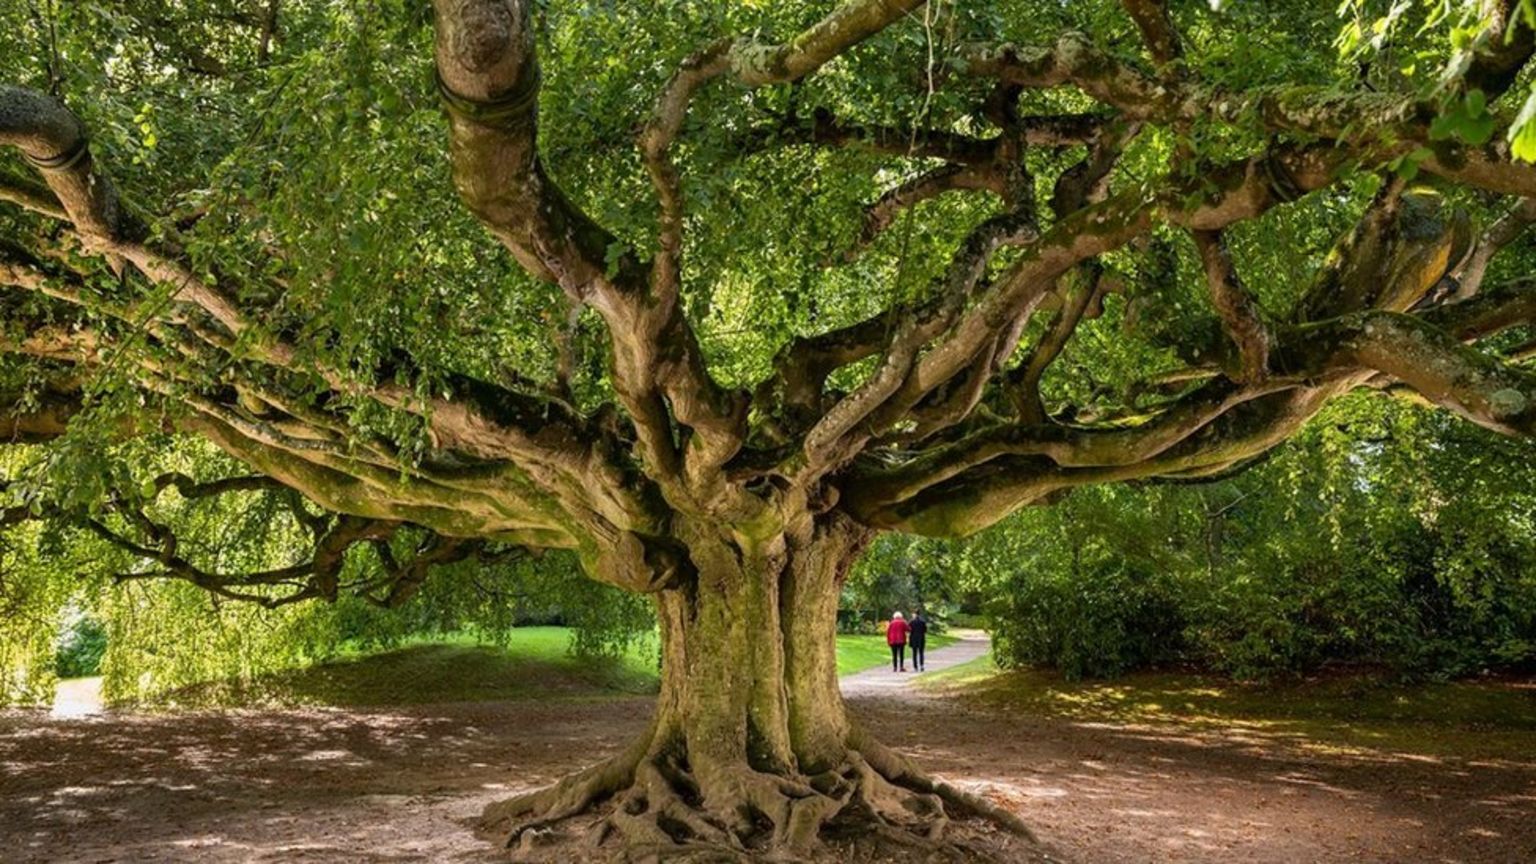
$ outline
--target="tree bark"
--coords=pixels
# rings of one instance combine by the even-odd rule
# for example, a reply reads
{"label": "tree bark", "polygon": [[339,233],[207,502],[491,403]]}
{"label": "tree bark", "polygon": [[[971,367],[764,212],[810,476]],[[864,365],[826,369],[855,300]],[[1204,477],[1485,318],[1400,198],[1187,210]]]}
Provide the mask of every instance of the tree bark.
{"label": "tree bark", "polygon": [[941,848],[950,810],[992,817],[1022,832],[1022,823],[985,803],[929,778],[860,731],[847,715],[837,681],[835,625],[838,593],[844,577],[870,533],[842,519],[801,531],[762,538],[713,526],[684,525],[695,573],[682,587],[661,591],[656,598],[663,654],[661,689],[649,731],[622,753],[545,789],[487,807],[481,828],[511,846],[533,846],[531,834],[593,809],[603,813],[584,838],[589,845],[623,855],[744,860],[766,855],[792,859],[816,850],[829,835],[923,848]]}

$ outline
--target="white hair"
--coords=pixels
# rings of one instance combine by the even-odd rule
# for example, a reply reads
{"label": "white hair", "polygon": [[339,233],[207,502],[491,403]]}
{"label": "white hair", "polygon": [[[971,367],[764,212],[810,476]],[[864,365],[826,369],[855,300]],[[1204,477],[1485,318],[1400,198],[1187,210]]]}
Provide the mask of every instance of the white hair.
{"label": "white hair", "polygon": [[899,611],[895,611],[893,615],[893,619],[903,619],[903,613]]}

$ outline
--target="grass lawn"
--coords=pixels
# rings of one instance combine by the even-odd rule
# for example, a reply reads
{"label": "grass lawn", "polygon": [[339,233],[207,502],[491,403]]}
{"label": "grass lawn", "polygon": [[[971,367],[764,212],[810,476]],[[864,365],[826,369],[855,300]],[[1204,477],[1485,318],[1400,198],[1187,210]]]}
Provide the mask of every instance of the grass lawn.
{"label": "grass lawn", "polygon": [[1194,729],[1235,729],[1278,738],[1290,738],[1306,748],[1338,751],[1396,751],[1444,756],[1527,754],[1536,737],[1536,681],[1509,679],[1484,679],[1442,683],[1404,684],[1365,674],[1337,674],[1274,684],[1248,684],[1213,676],[1155,672],[1139,673],[1108,681],[1070,681],[1041,670],[998,670],[988,654],[960,666],[918,677],[919,686],[1009,712],[1082,721],[1139,724],[1172,724]]}
{"label": "grass lawn", "polygon": [[[508,633],[504,644],[487,643],[470,632],[425,636],[385,649],[347,646],[339,657],[312,666],[246,680],[224,680],[184,687],[148,701],[149,706],[305,705],[366,706],[546,698],[596,698],[655,692],[657,685],[657,644],[654,636],[641,639],[619,658],[579,659],[569,654],[570,630],[559,627],[519,627]],[[838,637],[838,671],[841,675],[887,664],[890,656],[882,635],[850,635]],[[952,636],[929,636],[931,649],[953,643]]]}
{"label": "grass lawn", "polygon": [[571,631],[560,627],[521,627],[508,632],[504,644],[488,643],[467,632],[417,638],[387,649],[347,646],[338,658],[302,668],[242,681],[228,680],[199,684],[173,691],[151,703],[170,705],[317,705],[352,706],[504,700],[533,697],[554,698],[587,698],[655,692],[656,685],[655,639],[641,639],[622,657],[590,660],[573,657],[567,651]]}

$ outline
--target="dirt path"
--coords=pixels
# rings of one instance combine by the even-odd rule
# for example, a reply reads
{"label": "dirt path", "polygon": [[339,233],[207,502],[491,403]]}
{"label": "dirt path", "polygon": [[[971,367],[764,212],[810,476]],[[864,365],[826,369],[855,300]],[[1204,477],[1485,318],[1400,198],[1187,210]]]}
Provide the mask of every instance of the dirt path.
{"label": "dirt path", "polygon": [[[895,671],[883,666],[841,677],[840,683],[843,694],[850,698],[873,697],[897,697],[915,693],[910,686],[916,674],[909,655],[908,672]],[[925,672],[936,672],[976,659],[990,650],[990,639],[983,630],[956,630],[951,632],[959,641],[945,647],[927,651],[925,655]]]}
{"label": "dirt path", "polygon": [[53,718],[80,718],[100,714],[105,710],[102,695],[102,678],[100,676],[59,680],[51,713]]}
{"label": "dirt path", "polygon": [[[535,701],[424,706],[407,710],[218,712],[52,719],[41,713],[0,713],[0,860],[8,862],[427,862],[500,860],[465,827],[483,805],[613,753],[643,729],[651,710],[647,698],[578,702]],[[1536,740],[1505,750],[1517,756],[1448,758],[1411,753],[1325,748],[1259,728],[1238,727],[1207,731],[1000,715],[938,698],[911,699],[897,687],[849,696],[851,709],[871,731],[937,773],[1014,806],[1065,861],[1081,864],[1419,862],[1445,864],[1512,864],[1536,859],[1536,754]]]}

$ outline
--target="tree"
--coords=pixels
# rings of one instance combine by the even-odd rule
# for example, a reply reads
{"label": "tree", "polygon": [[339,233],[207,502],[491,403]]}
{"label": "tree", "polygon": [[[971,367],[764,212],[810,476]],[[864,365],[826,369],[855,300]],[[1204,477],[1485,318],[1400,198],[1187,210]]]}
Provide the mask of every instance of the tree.
{"label": "tree", "polygon": [[985,587],[995,655],[1003,664],[1053,667],[1069,677],[1108,676],[1155,666],[1203,669],[1246,679],[1314,672],[1326,664],[1359,664],[1413,676],[1444,676],[1529,666],[1536,619],[1532,617],[1531,521],[1536,483],[1529,439],[1503,439],[1444,414],[1363,393],[1337,400],[1264,464],[1218,483],[1080,489],[1055,507],[1021,511],[965,548],[961,570],[998,583]]}
{"label": "tree", "polygon": [[[70,94],[80,113],[40,89],[0,88],[0,142],[21,152],[44,183],[7,173],[0,198],[27,212],[8,215],[0,254],[12,399],[3,432],[83,459],[112,442],[165,434],[206,438],[246,469],[214,478],[161,473],[132,488],[56,488],[65,460],[4,519],[70,518],[141,562],[128,578],[170,578],[273,606],[357,590],[387,606],[404,601],[437,565],[539,548],[574,549],[590,578],[653,597],[664,643],[663,685],[651,730],[620,756],[486,813],[512,839],[618,796],[597,837],[678,851],[808,851],[829,826],[877,827],[881,836],[930,845],[949,813],[982,814],[1022,832],[1018,818],[924,774],[846,716],[834,672],[835,605],[843,574],[879,531],[961,537],[1080,486],[1137,481],[1190,482],[1237,472],[1282,442],[1333,397],[1362,387],[1420,397],[1510,436],[1536,432],[1536,376],[1515,364],[1536,306],[1529,280],[1483,284],[1490,261],[1533,217],[1536,171],[1491,133],[1534,41],[1514,2],[1484,0],[1457,20],[1448,50],[1437,18],[1415,32],[1396,10],[1342,58],[1321,47],[1338,24],[1328,3],[1212,11],[1203,5],[996,2],[976,8],[898,0],[760,4],[555,2],[539,17],[531,0],[436,0],[431,23],[413,7],[272,3],[257,17],[238,4],[166,2],[123,10],[73,46],[49,20],[27,25],[55,87],[63,55],[92,65]],[[145,514],[171,488],[184,497],[289,492],[314,554],[290,566],[238,573],[180,555],[175,531]],[[438,203],[411,72],[428,33],[457,197],[526,274],[509,274]],[[143,183],[120,191],[87,132],[93,96],[123,170]],[[339,564],[349,548],[375,549],[385,577],[344,587]],[[1063,369],[1085,337],[1103,343],[1119,340],[1094,363]],[[119,94],[161,93],[129,116]],[[418,539],[408,557],[384,542],[404,532]],[[638,119],[638,163],[620,133]]]}

